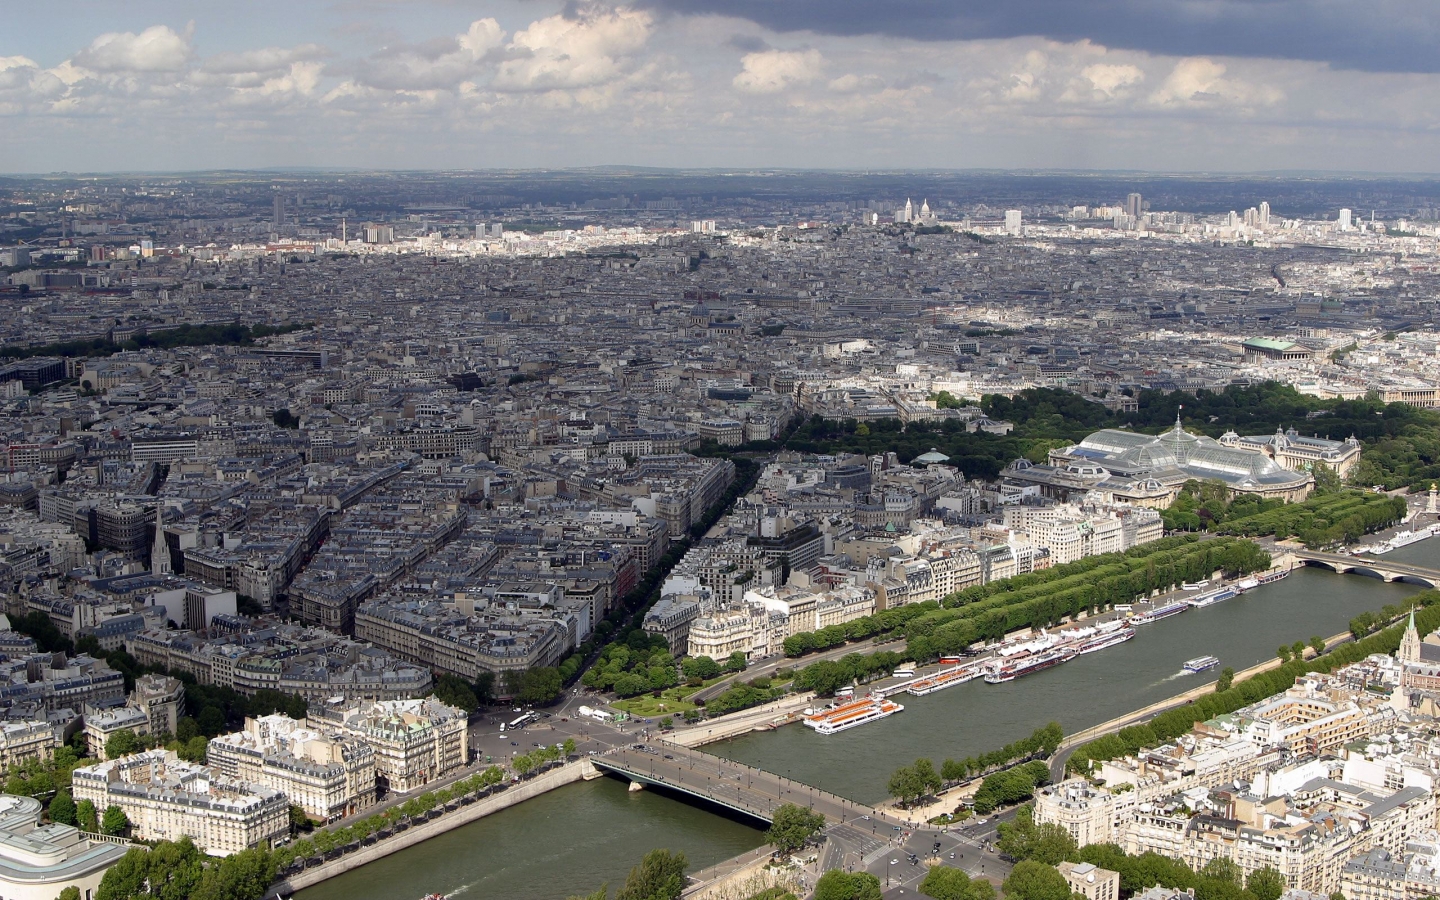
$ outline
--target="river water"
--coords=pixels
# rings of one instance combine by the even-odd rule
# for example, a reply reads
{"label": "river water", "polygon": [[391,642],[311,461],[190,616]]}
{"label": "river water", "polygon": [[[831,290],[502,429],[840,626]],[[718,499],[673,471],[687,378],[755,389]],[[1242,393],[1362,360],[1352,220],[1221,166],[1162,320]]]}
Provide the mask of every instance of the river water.
{"label": "river water", "polygon": [[[921,755],[939,762],[997,748],[1055,719],[1071,734],[1211,680],[1214,673],[1186,676],[1180,667],[1186,659],[1211,653],[1238,670],[1272,657],[1280,644],[1343,632],[1354,615],[1402,600],[1419,588],[1304,568],[1284,580],[1211,607],[1191,611],[1139,628],[1136,639],[1001,686],[977,680],[924,697],[899,696],[906,711],[879,722],[827,737],[797,725],[707,746],[706,751],[768,769],[864,803],[882,801],[890,773]],[[628,794],[623,783],[609,778],[562,788],[299,893],[298,900],[416,900],[428,892],[526,900],[556,900],[590,891],[607,880],[614,889],[644,853],[658,846],[687,853],[693,871],[761,845],[763,838],[759,829],[651,791]],[[1440,568],[1440,537],[1389,554],[1394,561]]]}

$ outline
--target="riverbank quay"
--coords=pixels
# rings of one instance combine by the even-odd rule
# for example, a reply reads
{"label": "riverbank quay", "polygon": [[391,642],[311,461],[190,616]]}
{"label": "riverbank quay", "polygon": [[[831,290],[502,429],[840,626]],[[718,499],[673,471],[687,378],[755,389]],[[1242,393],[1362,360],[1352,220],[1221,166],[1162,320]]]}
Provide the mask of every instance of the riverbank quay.
{"label": "riverbank quay", "polygon": [[267,898],[291,897],[296,891],[313,886],[343,873],[387,856],[555,789],[584,780],[603,777],[587,758],[557,767],[528,780],[513,784],[505,790],[477,799],[472,802],[454,801],[458,806],[446,809],[433,819],[412,825],[402,832],[377,840],[350,853],[344,853],[284,877],[273,884],[266,894]]}
{"label": "riverbank quay", "polygon": [[787,696],[753,708],[732,713],[715,720],[705,721],[696,725],[677,728],[663,737],[666,742],[688,748],[694,748],[754,731],[772,730],[782,725],[798,721],[804,709],[814,705],[815,695],[812,691]]}

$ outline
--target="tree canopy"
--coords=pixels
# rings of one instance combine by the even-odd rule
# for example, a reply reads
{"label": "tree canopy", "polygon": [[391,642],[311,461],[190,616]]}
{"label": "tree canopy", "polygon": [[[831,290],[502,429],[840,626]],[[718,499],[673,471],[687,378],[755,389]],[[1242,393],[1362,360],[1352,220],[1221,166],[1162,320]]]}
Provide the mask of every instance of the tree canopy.
{"label": "tree canopy", "polygon": [[781,854],[788,855],[802,848],[806,842],[825,826],[824,816],[792,803],[786,803],[777,808],[773,814],[771,827],[766,832],[766,840]]}

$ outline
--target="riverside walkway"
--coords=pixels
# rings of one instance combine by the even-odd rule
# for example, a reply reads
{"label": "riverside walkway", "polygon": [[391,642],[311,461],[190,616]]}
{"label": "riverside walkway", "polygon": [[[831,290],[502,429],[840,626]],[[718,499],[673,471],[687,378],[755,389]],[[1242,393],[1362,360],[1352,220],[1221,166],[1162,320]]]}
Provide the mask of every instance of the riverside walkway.
{"label": "riverside walkway", "polygon": [[830,823],[866,823],[867,829],[890,830],[896,826],[914,827],[881,811],[777,774],[711,755],[695,749],[658,741],[614,750],[590,759],[595,768],[627,778],[636,784],[656,786],[684,794],[769,823],[776,808],[789,802],[824,815]]}

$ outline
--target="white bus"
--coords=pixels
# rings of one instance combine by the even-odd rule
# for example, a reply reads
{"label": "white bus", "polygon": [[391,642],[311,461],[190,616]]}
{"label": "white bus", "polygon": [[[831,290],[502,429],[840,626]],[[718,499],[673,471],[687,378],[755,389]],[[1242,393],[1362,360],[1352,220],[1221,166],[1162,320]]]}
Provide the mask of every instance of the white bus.
{"label": "white bus", "polygon": [[513,730],[518,729],[534,721],[538,718],[533,712],[529,712],[522,715],[508,724],[508,729]]}

